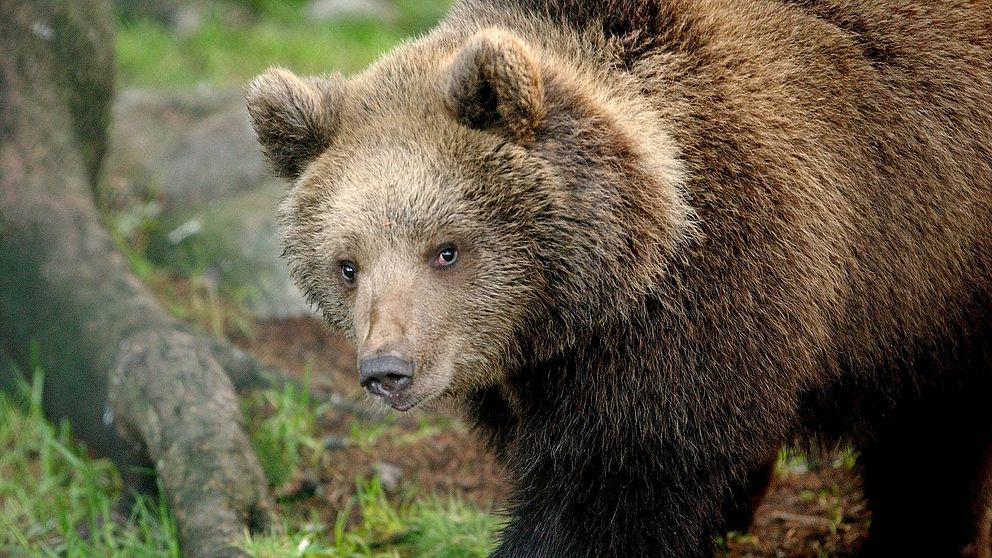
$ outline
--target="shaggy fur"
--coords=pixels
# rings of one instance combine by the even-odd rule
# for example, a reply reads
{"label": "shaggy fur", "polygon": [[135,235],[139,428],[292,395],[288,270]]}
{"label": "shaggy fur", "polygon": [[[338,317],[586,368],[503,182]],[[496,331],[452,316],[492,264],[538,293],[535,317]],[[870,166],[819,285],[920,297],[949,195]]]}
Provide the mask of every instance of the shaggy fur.
{"label": "shaggy fur", "polygon": [[[426,37],[403,46],[358,76],[306,82],[276,69],[248,88],[248,104],[265,151],[280,174],[296,180],[281,209],[286,253],[297,282],[335,327],[352,335],[361,355],[397,354],[417,364],[409,402],[460,400],[514,475],[518,487],[496,557],[707,556],[727,522],[747,517],[777,448],[786,442],[853,443],[859,449],[873,521],[866,552],[879,556],[989,555],[992,348],[992,8],[986,0],[602,0],[467,0]],[[458,247],[457,264],[440,269],[431,265],[444,245]],[[344,261],[358,270],[353,284],[340,278]]]}

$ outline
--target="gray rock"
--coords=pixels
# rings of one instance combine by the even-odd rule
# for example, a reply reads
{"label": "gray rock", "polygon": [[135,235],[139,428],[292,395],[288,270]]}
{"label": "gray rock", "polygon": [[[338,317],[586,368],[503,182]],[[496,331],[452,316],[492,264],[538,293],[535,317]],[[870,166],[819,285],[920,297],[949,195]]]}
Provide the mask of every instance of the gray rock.
{"label": "gray rock", "polygon": [[157,199],[165,210],[191,207],[256,188],[269,178],[270,174],[254,138],[240,92],[236,90],[216,90],[203,88],[190,91],[128,90],[118,96],[113,109],[113,124],[110,136],[110,148],[105,168],[104,193],[117,205],[127,205],[137,200]]}
{"label": "gray rock", "polygon": [[381,485],[386,491],[391,492],[396,490],[403,475],[401,468],[396,465],[389,463],[380,461],[373,464],[372,469],[373,474],[379,479]]}
{"label": "gray rock", "polygon": [[262,319],[310,316],[315,314],[290,281],[276,232],[276,206],[287,187],[282,181],[272,178],[251,129],[240,91],[202,88],[184,91],[126,90],[115,101],[110,145],[101,192],[106,204],[115,210],[118,231],[126,237],[150,231],[148,255],[153,262],[187,275],[207,279],[240,298],[255,317]]}
{"label": "gray rock", "polygon": [[305,7],[305,12],[309,18],[319,21],[347,18],[365,18],[388,22],[395,22],[398,17],[396,6],[392,3],[381,0],[313,0]]}
{"label": "gray rock", "polygon": [[332,434],[322,439],[322,448],[329,450],[334,450],[343,449],[349,447],[349,442],[346,437]]}

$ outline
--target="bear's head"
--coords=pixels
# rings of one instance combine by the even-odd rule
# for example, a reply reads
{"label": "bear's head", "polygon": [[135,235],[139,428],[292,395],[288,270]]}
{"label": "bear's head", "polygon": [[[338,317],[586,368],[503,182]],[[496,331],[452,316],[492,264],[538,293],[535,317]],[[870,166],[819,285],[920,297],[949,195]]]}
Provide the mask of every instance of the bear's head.
{"label": "bear's head", "polygon": [[691,226],[687,206],[678,193],[679,165],[670,140],[654,126],[657,115],[623,87],[600,85],[601,77],[546,45],[538,49],[510,32],[490,28],[473,34],[439,34],[405,46],[356,77],[301,78],[281,69],[270,69],[245,89],[249,112],[263,150],[276,172],[294,183],[280,208],[282,235],[293,278],[332,326],[349,334],[357,348],[361,383],[395,409],[405,410],[421,403],[498,385],[529,362],[553,357],[584,339],[590,329],[633,310],[664,274],[664,267]]}

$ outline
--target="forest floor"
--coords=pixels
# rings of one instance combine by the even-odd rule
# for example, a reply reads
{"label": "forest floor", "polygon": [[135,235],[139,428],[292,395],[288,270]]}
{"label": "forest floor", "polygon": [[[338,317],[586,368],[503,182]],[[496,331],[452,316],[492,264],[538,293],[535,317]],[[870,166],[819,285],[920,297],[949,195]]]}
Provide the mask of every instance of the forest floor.
{"label": "forest floor", "polygon": [[[321,414],[316,425],[317,437],[323,440],[320,458],[278,490],[288,516],[316,512],[330,525],[356,494],[356,479],[379,478],[390,500],[405,501],[413,497],[454,498],[498,514],[510,490],[503,471],[473,433],[452,416],[436,412],[368,416],[354,367],[354,353],[344,341],[332,335],[315,319],[269,321],[257,325],[250,339],[242,340],[244,347],[264,362],[301,376],[308,369],[312,391],[350,404],[336,405]],[[850,452],[837,452],[815,459],[785,452],[777,465],[775,477],[748,533],[729,535],[721,548],[722,557],[843,557],[856,555],[869,521]],[[347,521],[362,522],[357,511]]]}

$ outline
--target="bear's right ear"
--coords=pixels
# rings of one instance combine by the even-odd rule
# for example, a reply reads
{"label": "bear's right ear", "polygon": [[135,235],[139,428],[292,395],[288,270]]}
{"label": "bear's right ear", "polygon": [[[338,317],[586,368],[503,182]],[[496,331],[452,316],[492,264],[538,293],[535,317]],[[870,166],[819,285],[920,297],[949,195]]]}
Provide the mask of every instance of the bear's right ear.
{"label": "bear's right ear", "polygon": [[308,164],[314,160],[330,144],[336,125],[336,115],[343,91],[343,80],[337,75],[318,78],[301,78],[289,71],[279,68],[271,68],[247,85],[244,93],[251,122],[265,154],[276,173],[284,178],[297,179]]}
{"label": "bear's right ear", "polygon": [[533,140],[534,133],[546,116],[544,89],[540,68],[532,51],[523,41],[511,33],[495,29],[486,29],[469,38],[456,55],[448,70],[445,100],[449,110],[464,124],[475,129],[501,129],[507,131],[518,141],[525,144]]}

